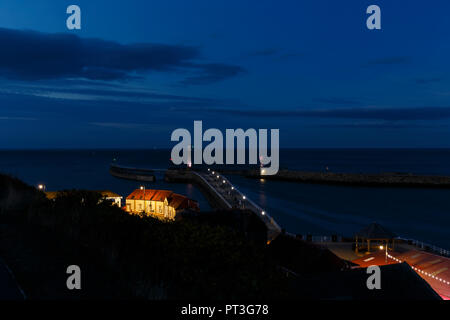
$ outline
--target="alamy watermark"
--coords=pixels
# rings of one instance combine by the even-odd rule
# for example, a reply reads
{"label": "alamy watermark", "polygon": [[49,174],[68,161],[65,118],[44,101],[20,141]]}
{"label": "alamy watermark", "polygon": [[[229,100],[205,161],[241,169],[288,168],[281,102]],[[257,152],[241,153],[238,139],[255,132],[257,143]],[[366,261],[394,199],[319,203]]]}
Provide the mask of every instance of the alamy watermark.
{"label": "alamy watermark", "polygon": [[[192,142],[191,134],[189,130],[183,128],[179,128],[173,131],[171,136],[171,140],[180,142],[174,146],[171,153],[172,162],[176,165],[185,164],[189,166],[193,164],[199,165],[204,164],[210,165],[215,164],[220,164],[235,165],[235,150],[236,154],[237,164],[246,164],[246,154],[248,150],[248,164],[258,164],[258,159],[263,168],[260,173],[263,175],[273,175],[277,173],[279,169],[279,129],[270,129],[270,156],[268,153],[268,129],[258,129],[258,131],[252,128],[246,130],[240,129],[225,129],[225,162],[224,159],[224,136],[220,130],[215,128],[211,128],[203,132],[202,121],[194,121],[194,137]],[[211,142],[203,148],[203,142]]]}
{"label": "alamy watermark", "polygon": [[368,278],[366,282],[367,288],[370,290],[377,289],[381,289],[381,269],[376,265],[371,265],[366,269],[367,274],[371,274]]}
{"label": "alamy watermark", "polygon": [[77,265],[71,265],[67,267],[66,273],[70,275],[67,279],[66,284],[66,285],[69,290],[73,290],[75,289],[80,290],[81,288],[81,270],[79,266]]}

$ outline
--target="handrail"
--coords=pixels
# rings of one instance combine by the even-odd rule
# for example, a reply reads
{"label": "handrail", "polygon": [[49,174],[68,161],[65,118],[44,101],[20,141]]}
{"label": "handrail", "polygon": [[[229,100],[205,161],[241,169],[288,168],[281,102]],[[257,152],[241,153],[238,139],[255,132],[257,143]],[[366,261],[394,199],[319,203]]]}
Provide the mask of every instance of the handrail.
{"label": "handrail", "polygon": [[414,239],[398,237],[397,239],[404,241],[411,241],[413,245],[422,248],[420,249],[425,249],[426,247],[430,248],[432,252],[442,254],[440,255],[450,256],[450,250],[444,249],[428,243]]}
{"label": "handrail", "polygon": [[[259,216],[264,220],[265,220],[273,226],[278,232],[282,232],[282,229],[270,215],[268,214],[259,206],[250,199],[246,197],[244,201],[246,201],[252,205],[256,210]],[[235,191],[243,197],[245,197],[244,196],[241,191],[238,190],[225,176],[221,175],[220,175],[227,183],[233,187],[234,187],[234,191]],[[220,174],[217,172],[216,170],[217,174]],[[261,213],[264,212],[264,214]]]}
{"label": "handrail", "polygon": [[192,172],[205,182],[224,202],[229,208],[233,208],[232,207],[228,202],[213,186],[203,177],[198,173],[194,171],[192,171]]}

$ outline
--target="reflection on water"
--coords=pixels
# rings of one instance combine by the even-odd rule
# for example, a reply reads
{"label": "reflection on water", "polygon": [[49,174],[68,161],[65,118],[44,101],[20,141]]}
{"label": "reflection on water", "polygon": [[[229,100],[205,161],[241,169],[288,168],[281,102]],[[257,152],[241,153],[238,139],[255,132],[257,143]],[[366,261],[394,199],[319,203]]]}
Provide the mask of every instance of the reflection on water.
{"label": "reflection on water", "polygon": [[264,182],[257,179],[247,179],[243,177],[232,175],[230,179],[238,188],[273,216],[278,223],[288,231],[295,233],[322,235],[339,234],[350,236],[367,224],[376,221],[390,228],[401,236],[414,238],[440,246],[450,248],[450,204],[447,199],[450,195],[450,190],[426,189],[349,187],[306,184],[266,180]]}

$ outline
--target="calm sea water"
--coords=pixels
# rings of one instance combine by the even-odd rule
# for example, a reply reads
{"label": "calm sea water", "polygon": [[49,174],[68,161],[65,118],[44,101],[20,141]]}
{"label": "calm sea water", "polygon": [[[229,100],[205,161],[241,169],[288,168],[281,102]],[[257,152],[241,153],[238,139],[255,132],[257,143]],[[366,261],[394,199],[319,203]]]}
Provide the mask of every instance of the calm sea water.
{"label": "calm sea water", "polygon": [[[347,187],[292,183],[273,181],[250,180],[239,176],[229,176],[230,180],[251,199],[267,210],[283,228],[294,233],[321,235],[339,234],[349,236],[370,222],[376,221],[390,228],[401,236],[415,238],[450,250],[450,190],[386,188]],[[46,183],[47,190],[78,188],[99,190],[108,189],[125,196],[139,186],[138,182],[116,179],[108,174],[109,165],[115,157],[120,164],[133,166],[155,168],[166,168],[170,161],[170,150],[79,150],[65,151],[56,151],[0,151],[0,172],[9,173],[20,178],[30,184]],[[281,166],[286,168],[310,171],[321,171],[327,166],[333,172],[360,172],[369,173],[392,172],[408,172],[420,174],[450,175],[450,149],[401,150],[381,149],[286,149],[280,151]],[[147,188],[169,189],[188,196],[199,201],[202,210],[210,209],[204,197],[192,184],[169,184],[159,179],[154,183],[148,183]]]}

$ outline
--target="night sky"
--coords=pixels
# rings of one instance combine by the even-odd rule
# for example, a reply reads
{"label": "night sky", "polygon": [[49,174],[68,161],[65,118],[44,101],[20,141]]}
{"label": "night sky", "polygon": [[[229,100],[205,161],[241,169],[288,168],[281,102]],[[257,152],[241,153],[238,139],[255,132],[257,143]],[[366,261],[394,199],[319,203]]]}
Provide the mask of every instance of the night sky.
{"label": "night sky", "polygon": [[[193,1],[179,0],[149,1],[129,0],[125,1],[97,0],[93,1],[1,0],[0,8],[0,149],[53,148],[138,148],[171,147],[170,134],[176,128],[192,129],[194,120],[203,120],[203,128],[279,128],[281,147],[450,147],[450,2],[405,0],[373,1],[356,0],[258,1]],[[66,7],[72,4],[80,5],[82,13],[82,30],[66,29]],[[381,7],[382,30],[367,30],[365,9],[373,3]]]}

